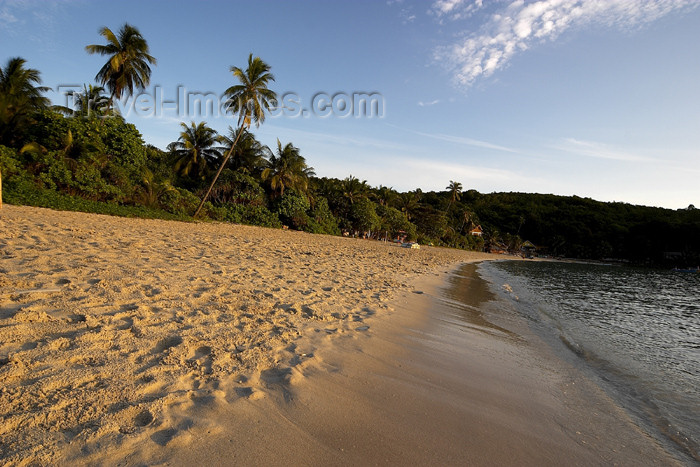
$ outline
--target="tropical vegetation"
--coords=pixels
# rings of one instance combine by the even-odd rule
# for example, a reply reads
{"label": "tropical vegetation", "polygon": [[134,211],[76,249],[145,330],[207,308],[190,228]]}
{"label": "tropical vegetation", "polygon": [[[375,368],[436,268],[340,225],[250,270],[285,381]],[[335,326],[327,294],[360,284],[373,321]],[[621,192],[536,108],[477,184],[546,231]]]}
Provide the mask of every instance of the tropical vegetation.
{"label": "tropical vegetation", "polygon": [[108,44],[87,46],[87,51],[109,58],[96,75],[97,84],[87,84],[73,96],[74,108],[50,106],[39,72],[19,57],[11,58],[0,68],[0,199],[11,203],[130,216],[139,216],[187,220],[201,219],[294,229],[321,234],[354,236],[377,240],[410,241],[456,248],[518,253],[526,240],[537,246],[539,254],[589,259],[621,260],[641,265],[700,265],[700,210],[693,208],[672,210],[617,203],[604,203],[585,198],[523,193],[483,193],[464,188],[461,182],[450,180],[444,191],[424,192],[418,189],[402,193],[388,186],[375,187],[352,175],[342,179],[317,176],[300,147],[278,140],[274,151],[260,142],[250,128],[264,123],[266,113],[276,105],[276,94],[269,87],[274,81],[269,64],[250,53],[245,68],[230,67],[236,83],[225,90],[227,110],[237,117],[237,125],[222,135],[203,122],[181,122],[181,132],[164,151],[146,143],[136,127],[114,112],[114,100],[147,86],[155,60],[139,31],[126,23],[115,36],[107,27],[99,31]]}

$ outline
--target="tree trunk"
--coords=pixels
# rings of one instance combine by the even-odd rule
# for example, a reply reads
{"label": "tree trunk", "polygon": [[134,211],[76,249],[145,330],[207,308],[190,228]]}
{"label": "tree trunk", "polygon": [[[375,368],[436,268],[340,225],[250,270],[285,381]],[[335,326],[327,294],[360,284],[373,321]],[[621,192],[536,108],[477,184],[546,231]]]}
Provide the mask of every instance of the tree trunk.
{"label": "tree trunk", "polygon": [[2,209],[2,174],[0,169],[0,209]]}
{"label": "tree trunk", "polygon": [[205,195],[199,205],[193,216],[195,218],[197,217],[210,194],[219,176],[230,157],[242,133],[243,129],[243,125],[240,125],[238,133],[228,153],[222,162],[216,174]]}

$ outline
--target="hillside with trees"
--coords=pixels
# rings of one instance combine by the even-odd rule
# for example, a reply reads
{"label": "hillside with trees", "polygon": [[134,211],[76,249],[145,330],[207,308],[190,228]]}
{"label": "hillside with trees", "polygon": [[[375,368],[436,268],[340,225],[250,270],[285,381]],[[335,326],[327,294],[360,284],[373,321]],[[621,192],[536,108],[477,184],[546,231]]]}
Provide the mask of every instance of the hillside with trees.
{"label": "hillside with trees", "polygon": [[143,37],[134,26],[124,25],[116,34],[104,27],[100,33],[108,44],[86,46],[86,51],[108,58],[91,83],[74,95],[75,108],[52,106],[44,94],[40,73],[17,56],[0,65],[0,180],[4,202],[127,216],[143,216],[191,221],[197,219],[296,229],[319,234],[358,236],[374,240],[407,241],[464,249],[520,252],[525,240],[535,245],[539,254],[586,259],[612,259],[652,266],[695,266],[700,264],[700,211],[692,207],[676,210],[600,202],[586,198],[517,193],[484,194],[464,188],[461,182],[450,181],[443,192],[424,192],[419,189],[402,193],[385,186],[374,187],[351,175],[342,180],[317,175],[294,142],[280,141],[271,149],[256,139],[252,129],[264,123],[266,113],[278,103],[270,87],[275,80],[269,65],[251,54],[245,68],[231,66],[232,84],[226,91],[228,112],[237,117],[237,124],[221,135],[204,122],[182,122],[180,131],[164,151],[146,143],[136,127],[114,111],[114,100],[149,86],[150,66],[156,64]]}

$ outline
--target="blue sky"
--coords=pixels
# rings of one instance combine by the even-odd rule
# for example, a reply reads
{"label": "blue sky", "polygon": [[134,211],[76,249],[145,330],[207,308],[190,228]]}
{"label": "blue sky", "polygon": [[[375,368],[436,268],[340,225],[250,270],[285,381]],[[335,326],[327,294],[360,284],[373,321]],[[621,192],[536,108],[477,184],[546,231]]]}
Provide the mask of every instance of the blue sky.
{"label": "blue sky", "polygon": [[[229,69],[232,65],[244,67],[250,52],[269,63],[277,80],[271,88],[280,94],[293,92],[308,109],[315,94],[377,92],[383,97],[383,116],[342,116],[339,108],[327,116],[271,116],[255,133],[262,142],[273,147],[277,139],[297,145],[319,176],[346,177],[351,174],[376,186],[382,184],[400,190],[444,190],[451,179],[482,192],[515,191],[577,195],[601,200],[677,208],[700,202],[700,2],[683,0],[597,0],[498,1],[452,0],[195,2],[70,0],[58,2],[31,0],[0,0],[0,63],[19,55],[41,72],[44,86],[91,84],[105,59],[85,53],[86,44],[104,43],[97,30],[104,25],[116,31],[126,22],[139,28],[157,60],[146,95],[174,99],[179,89],[218,96],[235,82]],[[166,108],[156,115],[129,111],[131,99],[121,108],[127,119],[137,126],[146,141],[162,148],[179,137],[179,122],[202,121],[223,132],[236,121],[230,116],[203,115]],[[145,97],[140,102],[158,108],[157,99]],[[59,92],[50,93],[56,104],[66,102]]]}

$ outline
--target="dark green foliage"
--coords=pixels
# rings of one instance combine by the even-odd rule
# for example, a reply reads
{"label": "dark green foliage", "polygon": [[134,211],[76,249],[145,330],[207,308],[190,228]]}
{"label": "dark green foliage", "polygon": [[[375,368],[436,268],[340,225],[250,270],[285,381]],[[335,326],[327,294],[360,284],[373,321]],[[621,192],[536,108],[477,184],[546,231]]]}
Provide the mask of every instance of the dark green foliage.
{"label": "dark green foliage", "polygon": [[310,203],[307,197],[290,188],[276,203],[276,207],[275,211],[279,216],[280,220],[286,225],[298,230],[305,230],[308,224],[310,219],[307,212],[310,208]]}
{"label": "dark green foliage", "polygon": [[31,143],[23,148],[22,157],[28,172],[32,173],[43,186],[94,200],[126,201],[133,196],[146,166],[146,150],[140,134],[132,124],[127,123],[120,117],[104,119],[90,118],[68,118],[54,111],[44,110],[34,116],[36,123],[26,134]]}
{"label": "dark green foliage", "polygon": [[268,182],[273,193],[278,193],[282,198],[285,193],[285,189],[293,189],[300,193],[304,193],[308,190],[309,178],[314,175],[313,169],[307,165],[305,158],[300,153],[299,148],[294,147],[292,143],[287,143],[284,147],[278,139],[276,153],[270,155],[267,166],[261,173],[262,180]]}
{"label": "dark green foliage", "polygon": [[38,86],[41,82],[40,71],[25,67],[26,61],[19,57],[9,59],[0,69],[0,144],[17,147],[22,145],[24,138],[24,134],[30,126],[34,124],[33,117],[34,113],[49,106],[49,100],[41,94],[49,88]]}
{"label": "dark green foliage", "polygon": [[20,161],[15,150],[4,146],[0,145],[0,173],[2,174],[3,180],[8,180],[20,173],[22,169]]}
{"label": "dark green foliage", "polygon": [[406,214],[393,207],[382,205],[376,206],[376,212],[381,219],[381,223],[379,229],[381,232],[387,234],[390,239],[393,239],[401,236],[405,234],[407,240],[415,240],[417,231],[415,225],[408,220]]}
{"label": "dark green foliage", "polygon": [[340,235],[341,232],[338,223],[338,221],[332,213],[328,205],[326,198],[320,197],[315,199],[315,204],[311,211],[309,221],[306,230],[312,233],[335,235]]}
{"label": "dark green foliage", "polygon": [[216,184],[211,193],[211,200],[214,205],[231,204],[241,204],[266,205],[265,191],[260,185],[257,179],[246,173],[225,169],[221,174]]}
{"label": "dark green foliage", "polygon": [[224,220],[230,222],[261,226],[266,227],[280,228],[282,224],[276,214],[269,211],[266,206],[256,205],[248,205],[234,204],[225,206],[227,213]]}
{"label": "dark green foliage", "polygon": [[670,265],[680,263],[691,265],[697,262],[700,251],[700,217],[691,210],[675,210],[638,206],[622,203],[605,203],[586,198],[549,195],[516,193],[494,193],[473,198],[473,208],[487,231],[496,229],[513,234],[519,233],[520,238],[529,240],[546,252],[553,255],[591,259],[616,258],[640,264]]}
{"label": "dark green foliage", "polygon": [[381,220],[377,214],[376,209],[376,204],[366,198],[360,198],[351,205],[350,212],[350,221],[353,229],[362,232],[370,232],[379,230],[381,226]]}
{"label": "dark green foliage", "polygon": [[175,190],[164,193],[160,201],[163,209],[174,214],[185,216],[191,214],[200,202],[199,198],[189,191],[182,188],[178,188]]}
{"label": "dark green foliage", "polygon": [[104,202],[89,200],[39,187],[30,180],[14,178],[3,185],[3,200],[10,204],[44,207],[61,210],[86,212],[126,217],[138,217],[188,221],[192,220],[190,216],[177,215],[161,210],[151,209],[144,206],[123,205],[115,202]]}
{"label": "dark green foliage", "polygon": [[173,167],[177,175],[181,177],[188,186],[195,187],[203,182],[221,155],[221,148],[216,146],[221,140],[216,131],[207,126],[205,122],[196,123],[192,121],[189,126],[185,123],[181,123],[182,132],[177,140],[168,146],[171,152],[174,163]]}

